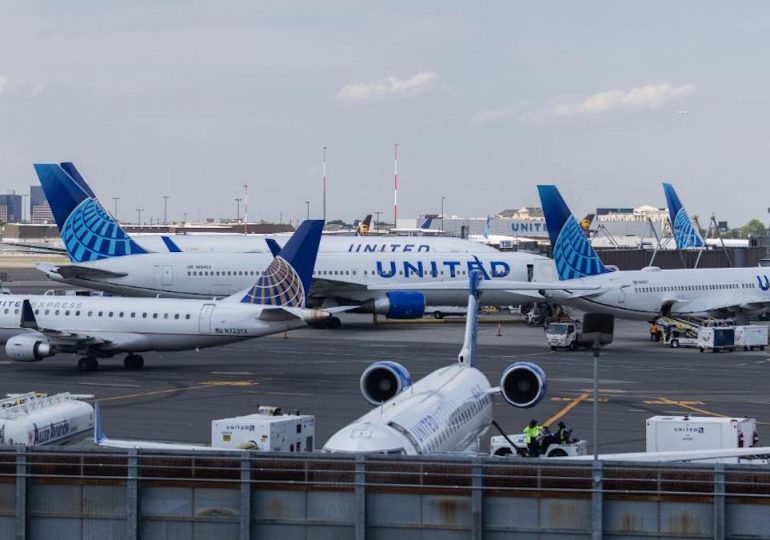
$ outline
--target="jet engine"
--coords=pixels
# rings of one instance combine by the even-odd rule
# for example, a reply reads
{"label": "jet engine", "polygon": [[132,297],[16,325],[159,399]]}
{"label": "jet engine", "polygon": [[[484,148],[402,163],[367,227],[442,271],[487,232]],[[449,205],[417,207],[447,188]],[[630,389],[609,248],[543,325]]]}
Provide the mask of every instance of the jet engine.
{"label": "jet engine", "polygon": [[539,403],[546,394],[547,384],[547,379],[543,370],[535,364],[528,362],[518,362],[509,366],[503,373],[500,382],[501,394],[510,405],[520,408],[529,408]]}
{"label": "jet engine", "polygon": [[412,385],[412,379],[410,374],[406,368],[397,362],[391,361],[380,361],[369,366],[363,373],[360,380],[360,386],[361,392],[366,401],[373,405],[379,405],[397,395]]}
{"label": "jet engine", "polygon": [[385,297],[376,299],[374,303],[373,311],[379,314],[383,314],[392,319],[413,319],[420,318],[424,315],[425,307],[425,297],[423,293],[418,291],[394,291],[387,293]]}
{"label": "jet engine", "polygon": [[44,358],[55,354],[54,348],[47,342],[30,335],[22,335],[14,336],[7,340],[5,347],[6,353],[12,360],[26,362],[40,361]]}

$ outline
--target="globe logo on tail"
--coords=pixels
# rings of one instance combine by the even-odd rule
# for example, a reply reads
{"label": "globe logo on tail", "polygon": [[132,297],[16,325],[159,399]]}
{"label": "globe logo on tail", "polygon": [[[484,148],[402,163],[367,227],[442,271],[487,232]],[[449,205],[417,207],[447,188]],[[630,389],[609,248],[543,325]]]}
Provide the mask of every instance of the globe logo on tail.
{"label": "globe logo on tail", "polygon": [[584,232],[577,223],[574,217],[570,216],[565,223],[553,248],[553,256],[560,279],[571,279],[600,274],[611,271],[604,266],[587,239]]}
{"label": "globe logo on tail", "polygon": [[61,231],[62,238],[67,250],[73,261],[78,262],[92,261],[117,256],[146,253],[146,251],[128,237],[122,229],[97,201],[91,198],[86,198],[70,213]]}
{"label": "globe logo on tail", "polygon": [[692,222],[684,208],[680,208],[676,215],[674,222],[674,228],[673,232],[678,249],[686,249],[699,247],[703,247],[703,242],[698,232],[694,227]]}
{"label": "globe logo on tail", "polygon": [[261,275],[256,283],[243,298],[241,302],[254,304],[295,307],[303,308],[305,304],[305,291],[300,277],[292,266],[278,255]]}

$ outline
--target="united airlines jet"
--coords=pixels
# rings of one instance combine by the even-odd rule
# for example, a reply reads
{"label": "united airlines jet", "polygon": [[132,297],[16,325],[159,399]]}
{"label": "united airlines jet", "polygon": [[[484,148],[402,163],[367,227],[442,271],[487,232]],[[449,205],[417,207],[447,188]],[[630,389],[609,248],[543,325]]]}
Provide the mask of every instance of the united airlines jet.
{"label": "united airlines jet", "polygon": [[[249,285],[255,270],[266,268],[272,260],[272,253],[216,253],[185,252],[171,238],[165,237],[168,250],[162,253],[150,253],[129,236],[84,186],[83,177],[69,175],[70,165],[36,165],[36,169],[51,204],[73,265],[42,264],[37,266],[54,280],[128,296],[160,296],[197,299],[228,296]],[[319,252],[309,300],[309,306],[358,305],[360,310],[398,319],[420,318],[428,305],[465,305],[467,298],[467,277],[472,269],[478,269],[486,281],[525,282],[537,279],[539,275],[553,275],[552,261],[544,256],[522,252],[499,252],[482,246],[479,251],[450,253],[435,250],[428,239],[360,238],[357,244],[351,236],[350,250],[342,252]],[[510,286],[505,290],[484,288],[483,300],[486,305],[507,305],[529,302],[536,293],[518,294]],[[332,317],[325,321],[332,326],[339,325],[339,319]],[[271,241],[264,244],[273,246],[273,251],[280,248]]]}
{"label": "united airlines jet", "polygon": [[486,377],[476,364],[477,330],[481,273],[475,269],[469,276],[469,290],[464,344],[459,354],[457,363],[436,370],[414,383],[407,369],[395,361],[381,361],[370,365],[361,376],[360,386],[363,396],[374,408],[368,413],[335,433],[322,448],[324,452],[347,453],[373,453],[414,455],[449,452],[478,452],[480,438],[491,425],[493,418],[495,395],[501,395],[512,407],[527,408],[536,405],[546,394],[547,379],[541,367],[529,362],[515,362],[504,370],[498,387],[492,387]]}
{"label": "united airlines jet", "polygon": [[[762,314],[770,309],[770,273],[764,267],[742,268],[689,269],[662,270],[656,267],[647,267],[638,271],[617,271],[604,265],[584,234],[555,186],[542,184],[538,188],[547,223],[557,275],[564,286],[563,290],[541,291],[550,299],[556,302],[578,307],[586,311],[610,313],[619,317],[650,320],[662,315],[734,317],[740,321],[747,320],[748,316]],[[576,290],[571,287],[594,285],[596,290]]]}
{"label": "united airlines jet", "polygon": [[697,228],[692,221],[682,204],[673,186],[667,183],[663,183],[663,187],[672,226],[672,233],[676,243],[677,249],[681,250],[694,249],[703,249],[705,244]]}
{"label": "united airlines jet", "polygon": [[[250,270],[252,286],[219,301],[209,300],[138,299],[114,297],[57,297],[42,295],[4,295],[0,303],[0,338],[9,357],[18,361],[33,362],[61,353],[82,354],[77,367],[83,371],[92,371],[98,368],[98,358],[108,358],[126,352],[124,364],[127,369],[141,369],[144,363],[141,351],[176,351],[216,346],[295,329],[328,317],[329,313],[306,309],[306,301],[324,221],[305,221],[264,271]],[[123,249],[129,249],[128,240],[124,240]]]}

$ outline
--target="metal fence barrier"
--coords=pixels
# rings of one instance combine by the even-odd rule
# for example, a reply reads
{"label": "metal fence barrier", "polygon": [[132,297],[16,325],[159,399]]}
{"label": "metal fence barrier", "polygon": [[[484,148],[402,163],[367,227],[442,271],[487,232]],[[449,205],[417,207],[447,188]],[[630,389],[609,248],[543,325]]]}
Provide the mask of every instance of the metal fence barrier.
{"label": "metal fence barrier", "polygon": [[186,453],[22,448],[0,448],[0,538],[114,539],[305,538],[336,540],[374,538],[424,539],[581,538],[770,538],[770,470],[757,466],[710,464],[656,465],[551,461],[498,458],[343,456],[320,454]]}

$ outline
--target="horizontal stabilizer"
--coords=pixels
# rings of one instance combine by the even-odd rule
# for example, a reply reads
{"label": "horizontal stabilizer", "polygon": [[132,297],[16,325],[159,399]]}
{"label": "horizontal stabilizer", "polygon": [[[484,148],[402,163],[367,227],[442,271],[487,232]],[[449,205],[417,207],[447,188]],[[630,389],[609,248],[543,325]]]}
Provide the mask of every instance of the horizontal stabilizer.
{"label": "horizontal stabilizer", "polygon": [[55,271],[64,279],[103,279],[118,278],[127,276],[128,274],[124,272],[117,272],[79,265],[68,265],[55,267]]}

